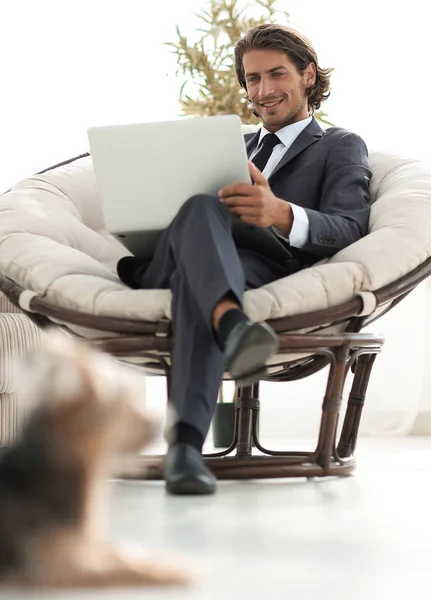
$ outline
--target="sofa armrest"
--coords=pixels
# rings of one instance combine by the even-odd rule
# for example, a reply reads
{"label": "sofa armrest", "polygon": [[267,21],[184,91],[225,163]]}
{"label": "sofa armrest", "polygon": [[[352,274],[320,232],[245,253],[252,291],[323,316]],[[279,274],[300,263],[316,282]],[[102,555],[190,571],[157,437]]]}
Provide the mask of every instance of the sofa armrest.
{"label": "sofa armrest", "polygon": [[19,404],[16,392],[18,386],[16,364],[22,357],[38,347],[40,343],[41,331],[28,317],[13,306],[3,295],[0,299],[0,355],[0,446],[10,444],[16,436],[22,419],[25,414],[25,408]]}
{"label": "sofa armrest", "polygon": [[12,304],[4,294],[0,292],[0,313],[16,313],[20,314],[21,310]]}
{"label": "sofa armrest", "polygon": [[41,337],[41,331],[25,314],[9,314],[5,313],[0,315],[0,362],[1,366],[0,379],[0,393],[6,393],[15,392],[17,383],[15,380],[15,364],[24,356],[39,346]]}

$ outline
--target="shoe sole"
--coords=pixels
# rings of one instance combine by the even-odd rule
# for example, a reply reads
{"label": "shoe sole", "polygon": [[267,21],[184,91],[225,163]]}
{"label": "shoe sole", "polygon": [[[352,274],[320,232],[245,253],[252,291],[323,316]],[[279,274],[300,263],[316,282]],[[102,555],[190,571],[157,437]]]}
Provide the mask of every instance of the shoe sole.
{"label": "shoe sole", "polygon": [[227,367],[232,377],[238,385],[244,386],[256,383],[267,375],[266,363],[272,356],[276,354],[278,347],[278,342],[277,337],[273,330],[265,323],[256,323],[245,332],[243,337],[239,342],[236,351],[228,363]]}
{"label": "shoe sole", "polygon": [[174,482],[166,482],[166,489],[169,494],[176,495],[207,495],[214,494],[216,490],[216,485],[214,484],[213,486],[194,480],[190,479],[190,480],[185,479]]}

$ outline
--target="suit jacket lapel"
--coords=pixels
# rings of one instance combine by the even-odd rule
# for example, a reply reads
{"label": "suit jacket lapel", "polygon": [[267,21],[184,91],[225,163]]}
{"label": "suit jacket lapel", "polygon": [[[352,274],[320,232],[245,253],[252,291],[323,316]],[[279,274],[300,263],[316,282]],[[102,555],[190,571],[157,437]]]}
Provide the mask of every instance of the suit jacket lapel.
{"label": "suit jacket lapel", "polygon": [[257,144],[259,140],[260,132],[260,127],[255,134],[247,141],[246,146],[247,156],[250,157],[250,154]]}
{"label": "suit jacket lapel", "polygon": [[[270,176],[269,180],[283,167],[288,163],[296,156],[310,145],[319,139],[324,133],[317,121],[313,118],[309,125],[302,131],[285,153]],[[250,142],[251,143],[254,139],[255,135]]]}

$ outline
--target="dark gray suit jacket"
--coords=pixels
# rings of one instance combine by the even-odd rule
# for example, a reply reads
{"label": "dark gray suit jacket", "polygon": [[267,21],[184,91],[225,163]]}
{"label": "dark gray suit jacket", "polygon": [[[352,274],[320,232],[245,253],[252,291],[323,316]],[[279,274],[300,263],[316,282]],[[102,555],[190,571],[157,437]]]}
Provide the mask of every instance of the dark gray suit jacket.
{"label": "dark gray suit jacket", "polygon": [[[304,261],[309,264],[325,257],[329,257],[364,236],[368,231],[370,208],[370,173],[367,148],[360,136],[341,128],[335,127],[323,131],[314,118],[296,139],[280,161],[268,179],[271,189],[276,196],[304,208],[308,215],[310,227],[309,240],[300,253],[309,258]],[[255,147],[259,138],[259,132],[255,134],[247,134],[245,138],[248,156]]]}

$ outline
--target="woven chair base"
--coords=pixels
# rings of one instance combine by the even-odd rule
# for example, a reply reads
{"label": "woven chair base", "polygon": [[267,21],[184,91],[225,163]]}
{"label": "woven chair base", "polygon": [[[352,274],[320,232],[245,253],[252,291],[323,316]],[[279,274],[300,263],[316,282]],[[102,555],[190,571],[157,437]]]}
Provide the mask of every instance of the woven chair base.
{"label": "woven chair base", "polygon": [[[259,456],[253,456],[246,458],[230,457],[205,459],[206,464],[219,480],[233,480],[287,478],[319,478],[331,476],[348,476],[355,470],[356,462],[354,457],[341,463],[333,458],[325,469],[318,464],[314,456],[303,456],[299,455],[281,457]],[[140,458],[138,474],[130,474],[122,475],[121,479],[132,479],[163,480],[163,456],[147,457]]]}
{"label": "woven chair base", "polygon": [[[323,405],[318,444],[313,452],[287,452],[271,450],[262,446],[258,438],[257,425],[260,408],[259,393],[259,384],[239,389],[236,403],[234,434],[230,447],[221,452],[205,455],[205,462],[218,479],[258,479],[300,477],[311,478],[350,475],[356,466],[355,451],[360,421],[368,384],[375,359],[383,343],[382,336],[370,334],[346,334],[342,336],[328,336],[327,341],[329,348],[315,347],[315,354],[326,355],[330,360],[330,367]],[[124,475],[122,478],[159,480],[163,479],[163,456],[149,455],[138,458],[138,468],[133,475]],[[355,373],[341,434],[337,442],[337,429],[339,412],[345,379],[349,368],[353,368]],[[322,336],[302,336],[302,344],[317,338],[322,342]],[[253,443],[258,454],[252,455]],[[298,336],[285,336],[293,338]]]}

